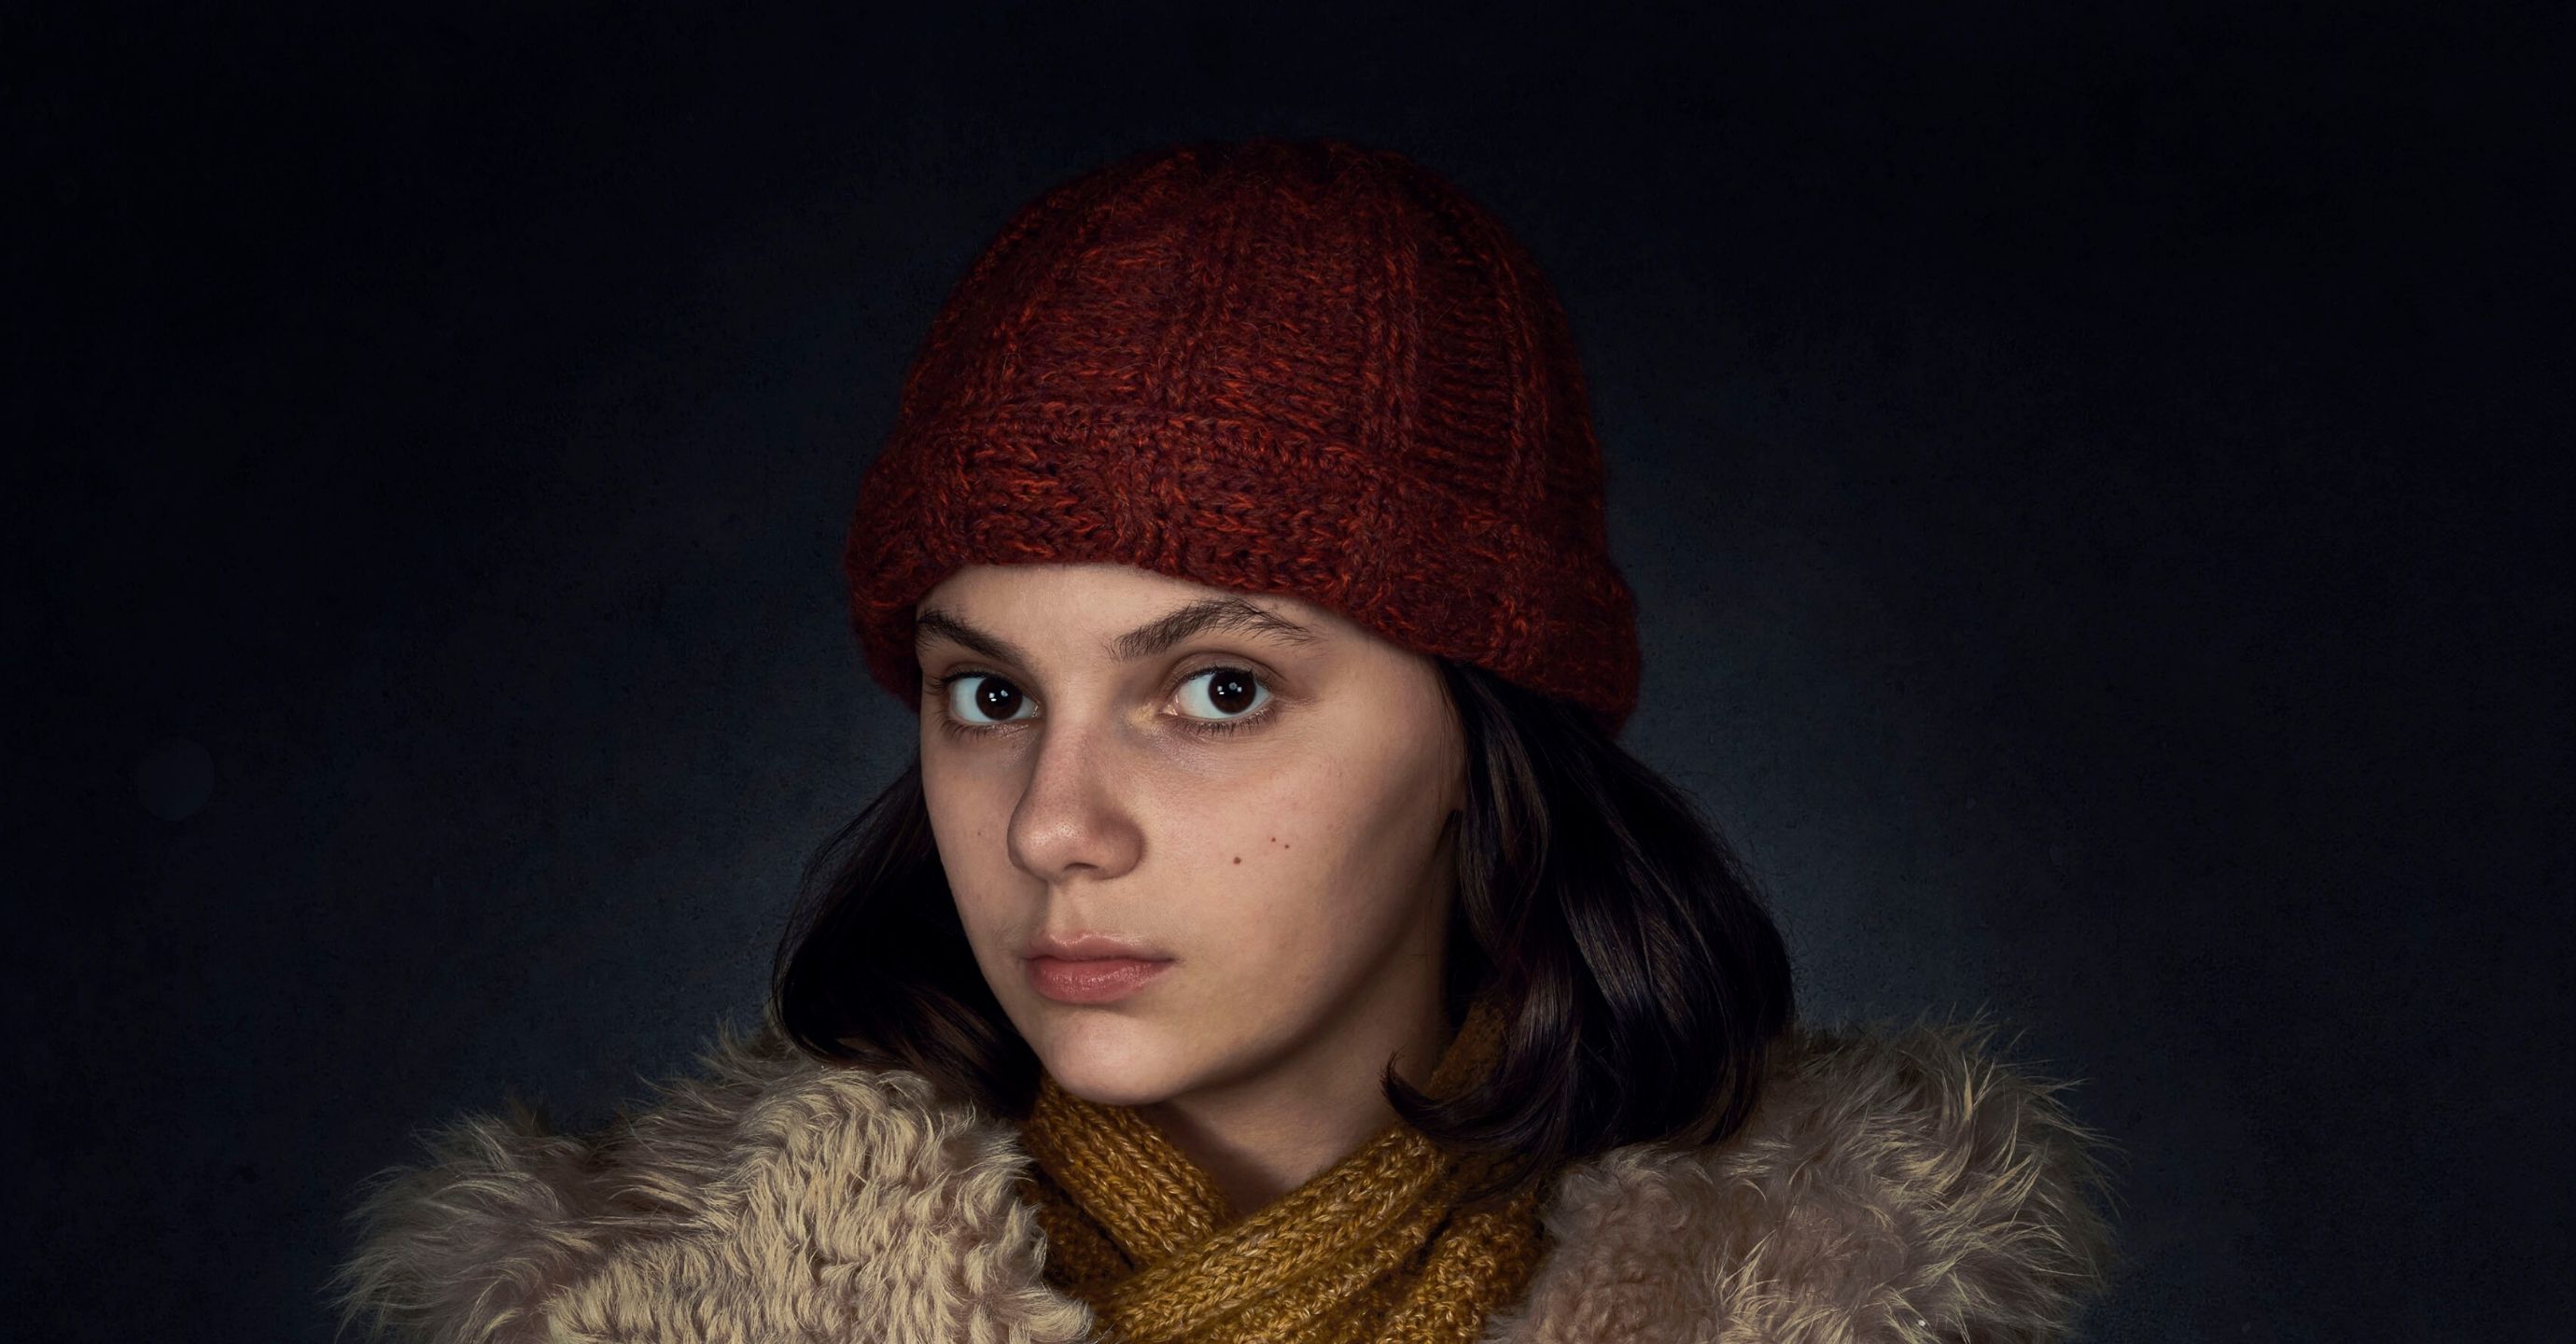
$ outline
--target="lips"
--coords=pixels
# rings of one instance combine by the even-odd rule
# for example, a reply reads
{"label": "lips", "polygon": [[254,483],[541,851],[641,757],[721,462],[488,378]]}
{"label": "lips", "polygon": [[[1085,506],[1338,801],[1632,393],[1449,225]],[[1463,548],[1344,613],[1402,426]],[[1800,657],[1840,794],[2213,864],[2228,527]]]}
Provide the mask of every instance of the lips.
{"label": "lips", "polygon": [[1069,934],[1043,934],[1020,949],[1020,955],[1026,958],[1051,958],[1075,961],[1117,958],[1157,961],[1171,960],[1169,954],[1140,940],[1099,932],[1083,931]]}
{"label": "lips", "polygon": [[1080,959],[1039,955],[1025,960],[1030,985],[1041,995],[1066,1004],[1089,1005],[1113,1002],[1142,990],[1171,966],[1171,961],[1131,957],[1096,957]]}

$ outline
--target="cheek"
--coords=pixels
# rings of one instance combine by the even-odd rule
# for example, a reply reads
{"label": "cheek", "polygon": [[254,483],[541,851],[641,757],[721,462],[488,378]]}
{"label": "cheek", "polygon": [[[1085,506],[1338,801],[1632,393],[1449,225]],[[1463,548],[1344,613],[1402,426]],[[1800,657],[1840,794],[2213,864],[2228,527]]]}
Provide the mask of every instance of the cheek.
{"label": "cheek", "polygon": [[1169,850],[1191,874],[1188,884],[1211,894],[1202,930],[1232,955],[1260,961],[1274,973],[1325,974],[1378,948],[1413,916],[1423,862],[1439,822],[1407,771],[1391,761],[1356,764],[1328,757],[1216,794],[1200,791],[1165,799]]}
{"label": "cheek", "polygon": [[942,767],[925,758],[923,769],[924,802],[938,856],[969,934],[976,935],[993,919],[993,894],[1010,890],[1005,878],[1009,864],[1007,846],[1008,798],[973,772]]}

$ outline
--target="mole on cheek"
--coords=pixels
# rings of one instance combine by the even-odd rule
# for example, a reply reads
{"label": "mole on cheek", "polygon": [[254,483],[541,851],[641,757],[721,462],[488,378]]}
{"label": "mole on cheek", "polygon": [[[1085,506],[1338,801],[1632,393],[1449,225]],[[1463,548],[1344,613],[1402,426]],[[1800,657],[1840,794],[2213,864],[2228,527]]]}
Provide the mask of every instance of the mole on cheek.
{"label": "mole on cheek", "polygon": [[1242,863],[1242,859],[1241,856],[1235,856],[1232,861],[1234,864],[1238,865]]}

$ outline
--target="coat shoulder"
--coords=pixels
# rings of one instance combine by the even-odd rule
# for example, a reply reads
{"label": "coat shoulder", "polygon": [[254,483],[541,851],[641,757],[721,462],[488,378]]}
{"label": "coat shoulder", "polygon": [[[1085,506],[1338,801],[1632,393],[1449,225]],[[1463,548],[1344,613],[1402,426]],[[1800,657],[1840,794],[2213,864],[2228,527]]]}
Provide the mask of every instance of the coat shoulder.
{"label": "coat shoulder", "polygon": [[1594,1337],[1774,1344],[1866,1340],[1902,1344],[2062,1340],[2108,1275],[2112,1254],[2106,1138],[2076,1121],[2062,1095],[2070,1086],[2008,1061],[1991,1022],[1981,1018],[1795,1029],[1774,1053],[1761,1099],[1744,1127],[1720,1143],[1690,1150],[1638,1144],[1573,1167],[1561,1177],[1547,1219],[1555,1250],[1521,1310],[1488,1337],[1520,1344]]}
{"label": "coat shoulder", "polygon": [[1034,1285],[1043,1245],[1033,1220],[1010,1196],[1022,1158],[1006,1131],[937,1098],[920,1074],[821,1063],[797,1050],[773,1027],[718,1038],[694,1075],[662,1084],[652,1104],[589,1134],[559,1134],[526,1107],[460,1118],[425,1136],[420,1160],[377,1177],[353,1214],[359,1235],[333,1286],[345,1321],[421,1344],[498,1344],[552,1337],[800,1339],[856,1322],[913,1319],[934,1339],[960,1310],[979,1316],[956,1324],[1032,1340],[1073,1339],[1088,1321],[1046,1292],[1002,1293],[962,1305],[945,1285],[869,1277],[857,1269],[886,1254]]}
{"label": "coat shoulder", "polygon": [[[770,1030],[717,1042],[698,1075],[663,1087],[659,1101],[590,1135],[558,1134],[527,1110],[465,1117],[432,1134],[420,1162],[384,1175],[356,1213],[362,1235],[337,1284],[346,1315],[418,1342],[644,1337],[663,1341],[1004,1338],[1060,1344],[1086,1337],[1088,1310],[1043,1284],[1044,1239],[1015,1186],[1028,1161],[1008,1125],[938,1100],[919,1074],[820,1064]],[[1567,1168],[1542,1206],[1551,1246],[1520,1306],[1489,1323],[1493,1344],[1606,1339],[1744,1344],[2060,1340],[2104,1277],[2110,1253],[2101,1136],[2075,1122],[2056,1083],[2005,1061],[1984,1021],[1795,1030],[1779,1044],[1748,1123],[1720,1143],[1693,1148],[1635,1144]]]}

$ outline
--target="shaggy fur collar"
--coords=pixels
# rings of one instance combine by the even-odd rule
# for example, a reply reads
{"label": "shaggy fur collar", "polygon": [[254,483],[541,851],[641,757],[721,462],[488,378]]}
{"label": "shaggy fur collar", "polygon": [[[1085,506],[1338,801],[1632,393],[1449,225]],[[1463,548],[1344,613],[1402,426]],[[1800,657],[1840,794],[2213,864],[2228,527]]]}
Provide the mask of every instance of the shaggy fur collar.
{"label": "shaggy fur collar", "polygon": [[[652,1341],[656,1344],[781,1344],[785,1341],[1073,1344],[1091,1327],[1087,1308],[1042,1282],[1043,1239],[1013,1186],[1027,1159],[1007,1122],[936,1101],[920,1075],[819,1065],[765,1034],[717,1044],[704,1076],[669,1085],[657,1105],[589,1139],[552,1134],[529,1112],[465,1118],[434,1136],[425,1165],[389,1174],[358,1212],[364,1237],[340,1280],[347,1309],[418,1341]],[[1554,1243],[1520,1305],[1491,1321],[1486,1344],[1586,1344],[1608,1340],[1702,1344],[1915,1344],[2060,1340],[2109,1264],[2098,1136],[2074,1123],[2048,1085],[2005,1067],[1986,1047],[1992,1027],[1975,1022],[1795,1032],[1748,1126],[1724,1143],[1695,1151],[1637,1144],[1567,1168],[1548,1190],[1542,1213]]]}

